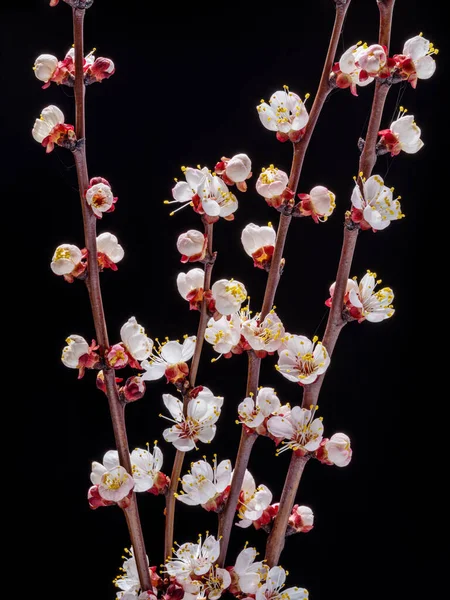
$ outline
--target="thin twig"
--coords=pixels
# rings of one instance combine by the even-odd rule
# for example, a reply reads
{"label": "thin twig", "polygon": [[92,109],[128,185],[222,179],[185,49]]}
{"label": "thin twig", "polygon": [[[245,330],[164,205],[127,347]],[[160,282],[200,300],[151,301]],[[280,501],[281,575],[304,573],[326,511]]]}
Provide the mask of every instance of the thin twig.
{"label": "thin twig", "polygon": [[[100,346],[101,353],[108,349],[109,344],[101,291],[97,259],[96,228],[96,217],[88,207],[84,195],[89,183],[86,155],[85,124],[85,92],[83,71],[84,55],[84,37],[83,30],[85,10],[73,8],[73,19],[75,50],[75,81],[74,85],[76,112],[76,120],[75,131],[79,141],[77,147],[73,153],[76,167],[83,218],[85,244],[88,251],[88,274],[86,283],[89,294],[97,341]],[[116,384],[114,370],[108,368],[104,371],[106,390],[114,432],[115,441],[119,456],[120,463],[128,473],[132,473],[125,422],[124,407],[120,401]],[[151,584],[143,536],[135,494],[133,492],[130,506],[124,510],[140,580],[141,588],[145,591],[151,589]]]}
{"label": "thin twig", "polygon": [[[329,79],[340,35],[350,0],[344,5],[336,4],[335,21],[318,89],[309,117],[305,132],[301,140],[293,145],[293,157],[288,185],[292,192],[296,193],[306,152],[316,124],[327,97],[331,90]],[[236,460],[236,464],[228,500],[224,510],[219,519],[219,534],[223,536],[221,542],[221,552],[219,563],[223,567],[226,556],[238,498],[254,441],[250,444],[247,434],[242,430],[241,440]],[[289,227],[292,217],[281,213],[275,246],[265,292],[260,318],[262,320],[271,310],[280,278],[280,264]],[[252,391],[256,397],[258,384],[261,359],[255,356],[249,362],[249,366],[247,382],[247,392]]]}
{"label": "thin twig", "polygon": [[[176,499],[175,495],[178,485],[185,454],[184,452],[177,450],[174,460],[169,487],[166,493],[165,524],[164,557],[167,560],[171,555],[173,550],[174,526]],[[193,389],[195,385],[208,319],[208,301],[205,297],[202,302],[195,349],[190,368],[189,385],[189,389]],[[204,221],[205,233],[208,239],[207,252],[207,261],[204,268],[205,276],[203,288],[205,292],[210,289],[212,272],[215,256],[213,252],[213,225]],[[187,407],[189,400],[189,394],[185,393],[183,398],[184,412],[186,416]]]}
{"label": "thin twig", "polygon": [[[344,228],[344,238],[338,270],[332,304],[323,341],[324,345],[331,357],[340,332],[345,323],[342,317],[342,310],[344,297],[358,235],[358,230],[347,217]],[[277,565],[284,546],[284,540],[289,518],[295,499],[302,473],[305,465],[299,462],[298,457],[293,453],[280,503],[280,509],[275,520],[266,548],[266,556],[269,566]],[[369,178],[376,161],[375,147],[385,102],[390,86],[377,80],[365,144],[359,163],[359,171],[364,177]],[[376,0],[380,10],[380,32],[379,39],[380,43],[389,46],[391,30],[392,16],[395,0]],[[322,375],[312,384],[306,387],[302,404],[305,409],[317,403],[324,376]]]}

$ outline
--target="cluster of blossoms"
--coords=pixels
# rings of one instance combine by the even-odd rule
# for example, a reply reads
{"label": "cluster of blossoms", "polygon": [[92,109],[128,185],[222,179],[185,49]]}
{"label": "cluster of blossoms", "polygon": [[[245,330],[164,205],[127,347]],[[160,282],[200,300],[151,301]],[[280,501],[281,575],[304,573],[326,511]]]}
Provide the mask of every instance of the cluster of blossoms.
{"label": "cluster of blossoms", "polygon": [[152,453],[147,443],[147,449],[136,448],[130,455],[132,473],[128,473],[124,467],[120,465],[118,452],[112,450],[107,452],[103,458],[103,463],[96,462],[92,463],[91,481],[93,485],[89,490],[88,495],[89,506],[93,509],[111,505],[116,503],[123,508],[128,506],[130,496],[133,490],[137,492],[148,492],[156,495],[165,493],[170,482],[169,478],[161,471],[163,463],[163,455],[156,442]]}
{"label": "cluster of blossoms", "polygon": [[[75,75],[75,53],[73,47],[67,53],[62,61],[50,54],[43,54],[37,57],[33,69],[38,80],[44,82],[44,89],[50,86],[52,83],[69,85],[73,86]],[[86,85],[96,82],[100,82],[114,74],[115,68],[113,61],[111,59],[102,57],[95,58],[94,53],[97,49],[93,49],[84,59],[83,66],[84,81]]]}
{"label": "cluster of blossoms", "polygon": [[421,34],[408,40],[405,44],[402,53],[389,57],[387,53],[387,48],[378,44],[367,45],[360,42],[346,50],[339,60],[333,67],[330,77],[338,88],[350,88],[353,95],[357,95],[356,86],[366,86],[376,78],[389,79],[393,82],[408,80],[415,89],[418,79],[429,79],[433,74],[437,65],[431,55],[438,54],[437,50],[430,41],[426,39]]}
{"label": "cluster of blossoms", "polygon": [[233,213],[238,209],[238,202],[236,197],[227,187],[235,184],[239,190],[244,192],[247,188],[246,180],[252,176],[251,169],[251,161],[247,155],[241,153],[230,159],[223,157],[216,166],[216,170],[212,172],[206,167],[201,168],[181,167],[186,181],[175,180],[176,184],[172,190],[173,201],[165,201],[166,205],[176,203],[183,205],[171,213],[171,216],[178,210],[190,205],[198,214],[203,215],[207,223],[214,223],[221,217],[229,221],[234,219]]}

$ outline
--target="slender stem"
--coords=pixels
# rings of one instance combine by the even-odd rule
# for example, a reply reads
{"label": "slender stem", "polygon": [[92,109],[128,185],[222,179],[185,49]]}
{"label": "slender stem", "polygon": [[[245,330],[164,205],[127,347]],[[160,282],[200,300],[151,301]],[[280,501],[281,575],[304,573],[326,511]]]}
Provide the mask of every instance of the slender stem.
{"label": "slender stem", "polygon": [[[344,228],[344,238],[333,297],[333,301],[328,318],[324,339],[324,345],[331,356],[340,333],[345,323],[342,317],[342,308],[346,287],[358,236],[358,229],[352,225],[347,216]],[[266,549],[266,558],[270,566],[277,564],[284,545],[284,539],[290,515],[305,464],[298,462],[293,454],[280,503],[280,509],[275,520]],[[363,177],[369,178],[376,161],[376,138],[379,130],[385,102],[390,86],[377,80],[365,144],[359,163],[359,172],[363,174],[359,180],[360,185]],[[388,46],[390,41],[392,17],[395,0],[377,0],[380,11],[380,28],[379,43]],[[317,403],[324,376],[320,376],[315,382],[305,388],[302,405],[307,408]]]}
{"label": "slender stem", "polygon": [[[343,24],[350,2],[349,0],[345,5],[340,4],[336,5],[335,21],[317,93],[309,117],[305,132],[301,140],[293,144],[294,152],[289,181],[288,185],[292,192],[296,193],[306,152],[318,119],[327,97],[331,90],[329,78]],[[268,278],[261,314],[262,320],[271,309],[273,304],[280,277],[280,262],[292,216],[288,215],[281,215],[274,252]]]}
{"label": "slender stem", "polygon": [[279,558],[284,546],[286,528],[295,500],[296,493],[306,464],[309,457],[299,456],[293,453],[280,500],[279,510],[267,542],[265,557],[269,566],[272,567],[278,564]]}
{"label": "slender stem", "polygon": [[[96,338],[102,353],[108,348],[109,344],[101,291],[97,259],[96,230],[96,217],[89,208],[85,200],[84,194],[89,184],[89,180],[86,157],[85,122],[85,93],[83,71],[83,38],[84,10],[73,9],[73,16],[75,51],[75,81],[74,85],[76,112],[76,134],[79,142],[73,154],[76,167],[83,219],[85,243],[88,253],[88,275],[86,281],[96,333]],[[132,473],[125,422],[124,407],[120,401],[115,380],[115,372],[111,369],[104,369],[106,390],[113,427],[115,441],[119,456],[120,463],[128,473]],[[151,584],[142,530],[135,496],[133,492],[130,505],[124,511],[132,544],[142,590],[145,591],[151,589]]]}
{"label": "slender stem", "polygon": [[[299,142],[293,144],[293,157],[288,185],[292,192],[296,193],[306,152],[316,124],[327,97],[331,90],[329,83],[329,78],[345,16],[351,0],[346,5],[336,4],[335,21],[320,81],[315,99],[309,116],[309,120],[302,138]],[[250,442],[248,434],[243,429],[229,496],[224,510],[219,519],[219,534],[223,536],[221,542],[221,554],[218,562],[222,567],[226,557],[233,520],[245,471],[255,439]],[[280,278],[280,264],[292,216],[281,214],[276,241],[261,311],[260,319],[264,319],[272,307]],[[247,395],[251,390],[256,397],[258,384],[261,359],[249,355],[249,363],[247,385]]]}
{"label": "slender stem", "polygon": [[[173,464],[169,487],[166,494],[165,525],[164,558],[167,559],[171,556],[173,550],[174,526],[176,499],[175,494],[177,490],[185,453],[177,450]],[[190,370],[189,385],[190,389],[194,388],[204,341],[204,337],[208,321],[208,301],[205,297],[202,302],[195,349],[191,364]],[[204,284],[204,292],[210,290],[212,270],[215,257],[212,250],[213,240],[213,225],[204,221],[205,233],[208,239],[207,253],[208,258],[204,268],[205,275]],[[184,394],[184,409],[185,415],[189,399],[189,393]]]}
{"label": "slender stem", "polygon": [[[237,505],[245,474],[248,464],[253,446],[258,436],[257,434],[249,431],[242,427],[240,442],[236,460],[230,492],[224,510],[219,516],[219,523],[218,534],[221,540],[221,552],[218,561],[219,566],[223,567],[225,561]],[[247,397],[251,394],[256,398],[261,361],[258,359],[253,351],[248,351],[248,366]]]}

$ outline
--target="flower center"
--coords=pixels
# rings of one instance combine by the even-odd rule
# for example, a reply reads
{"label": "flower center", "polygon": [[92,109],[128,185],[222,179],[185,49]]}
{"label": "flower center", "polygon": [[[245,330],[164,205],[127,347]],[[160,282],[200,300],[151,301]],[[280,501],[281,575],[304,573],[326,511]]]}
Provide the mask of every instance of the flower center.
{"label": "flower center", "polygon": [[71,259],[71,255],[69,250],[65,248],[57,248],[56,252],[55,253],[55,260],[59,260],[64,259],[70,260]]}

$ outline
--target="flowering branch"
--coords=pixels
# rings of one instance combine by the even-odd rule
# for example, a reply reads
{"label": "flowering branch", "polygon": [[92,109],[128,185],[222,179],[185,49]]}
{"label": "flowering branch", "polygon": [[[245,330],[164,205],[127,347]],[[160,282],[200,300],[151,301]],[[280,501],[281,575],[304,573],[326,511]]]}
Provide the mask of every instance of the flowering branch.
{"label": "flowering branch", "polygon": [[[85,126],[85,94],[83,70],[84,42],[83,28],[85,9],[73,8],[73,18],[75,53],[75,79],[74,86],[76,110],[76,133],[78,141],[73,153],[76,167],[83,217],[85,244],[88,251],[88,275],[85,281],[88,289],[97,340],[102,353],[108,349],[109,343],[104,313],[97,260],[96,218],[93,212],[89,210],[84,194],[89,185],[89,181],[86,157]],[[106,368],[104,372],[106,391],[120,463],[128,473],[132,473],[125,422],[124,405],[120,400],[115,380],[114,369]],[[132,543],[141,585],[143,590],[151,589],[151,585],[145,548],[135,494],[133,492],[130,499],[130,504],[124,511]]]}
{"label": "flowering branch", "polygon": [[[329,77],[346,13],[350,4],[350,0],[346,4],[336,3],[335,20],[327,53],[318,89],[304,134],[300,141],[293,143],[293,158],[288,186],[295,196],[305,155],[317,121],[326,99],[332,88],[329,83]],[[219,564],[223,565],[225,560],[237,502],[255,438],[247,433],[243,427],[229,498],[219,521],[219,533],[222,537]],[[292,217],[292,210],[286,207],[280,217],[275,246],[270,267],[261,314],[261,321],[272,308],[281,273],[282,256],[289,227]],[[249,365],[247,383],[247,395],[251,392],[256,396],[258,385],[261,359],[255,356],[249,356]]]}
{"label": "flowering branch", "polygon": [[[347,213],[344,228],[344,238],[333,297],[323,342],[327,352],[331,356],[341,330],[346,323],[343,315],[344,297],[357,240],[359,228],[350,218]],[[289,519],[305,464],[304,457],[300,457],[293,453],[285,483],[280,501],[280,508],[276,517],[266,548],[266,559],[270,566],[278,564],[279,558],[284,546],[284,541]],[[386,98],[391,85],[377,79],[366,139],[359,163],[359,185],[362,186],[362,178],[369,178],[376,161],[376,143]],[[388,47],[390,41],[392,16],[395,0],[377,0],[380,11],[380,24],[379,43]],[[305,388],[302,405],[306,409],[317,405],[319,395],[324,375],[320,375],[315,382]]]}
{"label": "flowering branch", "polygon": [[[177,490],[182,467],[184,460],[185,452],[177,450],[174,460],[169,487],[166,494],[165,527],[164,555],[165,559],[171,558],[174,535],[174,525],[176,498],[175,494]],[[185,416],[189,400],[189,390],[195,388],[195,383],[205,336],[205,333],[208,321],[208,299],[204,296],[202,302],[195,349],[191,365],[189,379],[189,389],[184,392],[183,397],[183,407]],[[207,252],[204,269],[205,276],[204,283],[204,292],[208,291],[211,286],[211,278],[215,257],[212,247],[213,243],[213,225],[204,220],[205,234],[207,238]]]}

